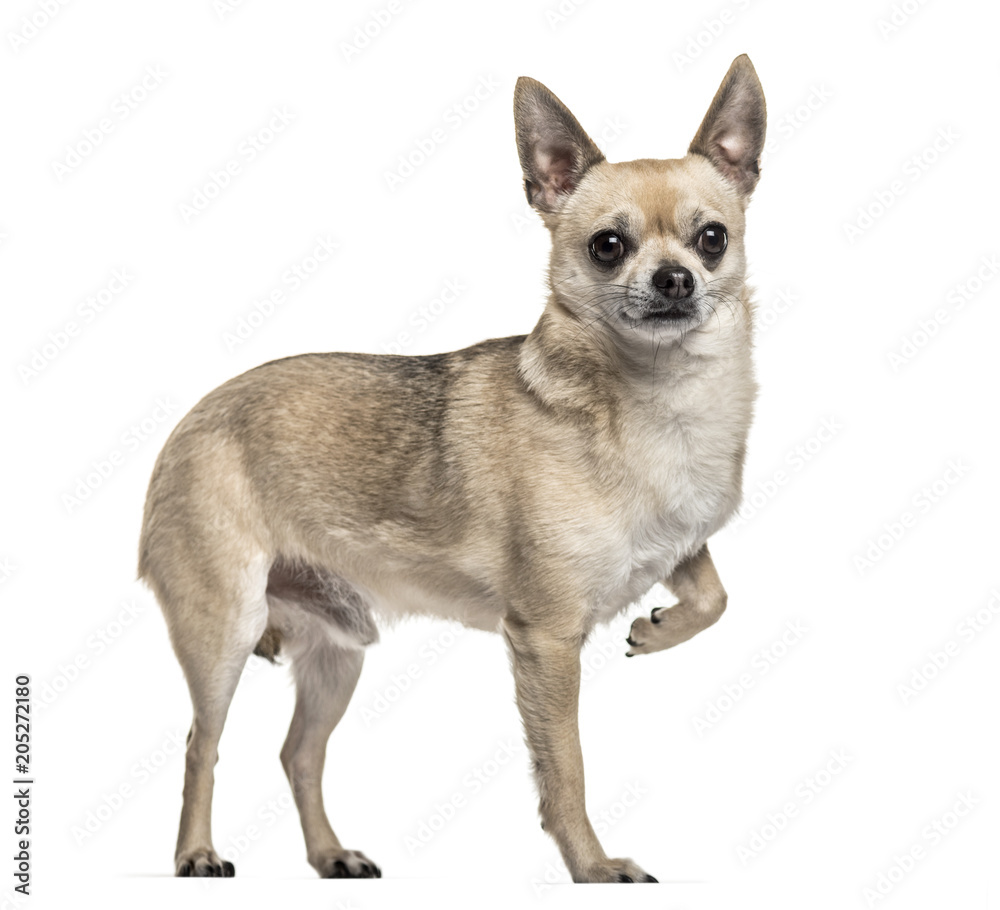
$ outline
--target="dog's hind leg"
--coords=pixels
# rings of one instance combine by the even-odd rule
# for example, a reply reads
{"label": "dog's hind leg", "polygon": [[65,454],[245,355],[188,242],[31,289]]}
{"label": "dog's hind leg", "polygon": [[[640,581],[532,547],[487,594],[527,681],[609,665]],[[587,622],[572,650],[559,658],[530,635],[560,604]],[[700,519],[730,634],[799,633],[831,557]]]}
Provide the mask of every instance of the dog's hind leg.
{"label": "dog's hind leg", "polygon": [[325,812],[322,793],[322,777],[328,739],[343,715],[355,688],[362,667],[363,650],[336,646],[322,633],[307,643],[291,642],[288,650],[292,657],[292,668],[296,686],[296,702],[292,722],[281,753],[281,760],[290,784],[299,813],[307,850],[307,859],[322,878],[359,878],[382,877],[379,867],[359,851],[345,849],[333,831]]}
{"label": "dog's hind leg", "polygon": [[184,624],[177,623],[178,611],[165,609],[174,648],[188,683],[194,715],[187,745],[182,809],[175,858],[175,872],[177,876],[231,877],[235,871],[232,863],[222,861],[212,846],[211,814],[214,785],[214,767],[218,759],[218,746],[232,697],[247,659],[262,635],[267,621],[267,604],[264,594],[267,565],[257,564],[247,569],[247,574],[231,585],[207,585],[204,593],[184,598]]}
{"label": "dog's hind leg", "polygon": [[282,652],[291,657],[296,690],[296,703],[290,728],[280,756],[299,812],[309,862],[323,878],[382,877],[379,867],[362,853],[344,848],[332,829],[325,812],[322,791],[322,778],[328,739],[345,712],[361,672],[365,647],[378,640],[378,632],[365,599],[350,583],[335,574],[304,564],[279,560],[271,567],[267,589],[271,620],[280,637]]}

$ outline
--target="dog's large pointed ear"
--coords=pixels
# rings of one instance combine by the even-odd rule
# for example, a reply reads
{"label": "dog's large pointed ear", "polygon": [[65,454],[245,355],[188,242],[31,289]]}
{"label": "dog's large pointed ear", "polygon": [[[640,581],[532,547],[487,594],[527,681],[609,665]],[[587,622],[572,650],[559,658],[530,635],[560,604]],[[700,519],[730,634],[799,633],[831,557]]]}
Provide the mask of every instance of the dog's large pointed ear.
{"label": "dog's large pointed ear", "polygon": [[604,156],[563,103],[542,84],[528,77],[520,77],[516,84],[514,96],[514,115],[517,146],[524,179],[525,192],[530,204],[539,211],[549,213],[556,211],[568,195],[572,194],[586,171],[595,164],[604,160]]}
{"label": "dog's large pointed ear", "polygon": [[744,54],[734,60],[689,148],[689,152],[707,156],[722,174],[745,196],[750,196],[759,178],[760,157],[764,147],[766,124],[766,109],[763,91],[755,70],[748,56]]}

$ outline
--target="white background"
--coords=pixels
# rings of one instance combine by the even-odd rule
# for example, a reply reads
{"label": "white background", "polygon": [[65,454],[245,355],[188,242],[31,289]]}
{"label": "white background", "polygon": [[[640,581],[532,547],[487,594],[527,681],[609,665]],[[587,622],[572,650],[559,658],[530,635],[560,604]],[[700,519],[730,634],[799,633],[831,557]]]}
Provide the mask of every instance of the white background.
{"label": "white background", "polygon": [[[455,0],[400,0],[382,32],[349,57],[343,48],[385,3],[245,2],[226,12],[210,0],[68,3],[47,24],[38,3],[14,0],[3,7],[0,251],[5,327],[1,335],[4,443],[1,548],[5,686],[29,672],[34,688],[33,898],[20,906],[271,906],[335,907],[606,906],[609,891],[569,884],[554,844],[539,828],[525,751],[492,765],[521,735],[501,640],[434,622],[401,625],[371,652],[350,710],[331,740],[325,783],[329,813],[346,846],[366,850],[385,870],[381,882],[320,882],[311,870],[277,756],[293,706],[287,669],[251,659],[222,739],[213,822],[217,849],[236,858],[237,879],[205,882],[170,878],[184,765],[174,743],[191,721],[186,689],[153,597],[132,579],[144,491],[155,456],[175,422],[205,393],[235,373],[275,357],[315,350],[381,351],[406,331],[405,353],[432,352],[531,329],[543,305],[547,235],[524,206],[509,106],[516,76],[527,73],[550,85],[615,160],[682,155],[732,57],[749,52],[767,92],[771,141],[748,218],[748,251],[763,324],[757,354],[762,389],[748,456],[745,517],[712,540],[731,606],[720,624],[678,650],[626,661],[627,617],[597,634],[586,652],[581,714],[590,810],[609,854],[632,856],[662,884],[614,891],[614,900],[644,907],[986,907],[997,854],[998,543],[997,278],[983,263],[996,256],[997,9],[984,2],[798,4],[788,0],[712,3],[509,3],[488,8]],[[338,251],[239,345],[223,338],[327,236]],[[238,151],[278,108],[291,120],[253,161]],[[446,139],[396,187],[385,179],[437,128]],[[197,216],[182,213],[233,158],[241,170]],[[70,151],[107,117],[113,128],[74,168]],[[98,314],[87,304],[120,270],[130,283]],[[131,110],[115,100],[140,85],[148,67],[163,76]],[[14,849],[10,801],[0,813],[4,856]],[[457,793],[467,801],[443,826],[433,814]],[[434,305],[450,280],[464,288],[451,304]],[[412,842],[426,822],[437,830],[416,849]],[[962,818],[948,814],[960,800],[976,804]],[[11,897],[7,859],[0,888]]]}

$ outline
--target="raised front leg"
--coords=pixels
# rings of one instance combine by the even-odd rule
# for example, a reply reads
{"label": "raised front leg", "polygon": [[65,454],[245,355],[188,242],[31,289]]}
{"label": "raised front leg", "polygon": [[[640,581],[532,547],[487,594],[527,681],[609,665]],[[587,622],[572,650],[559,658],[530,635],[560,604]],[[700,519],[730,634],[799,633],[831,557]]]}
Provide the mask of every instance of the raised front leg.
{"label": "raised front leg", "polygon": [[725,610],[727,596],[705,543],[698,552],[678,565],[665,584],[678,599],[678,604],[668,608],[659,607],[654,609],[649,618],[639,617],[633,623],[627,640],[630,647],[627,656],[651,653],[669,648],[688,640],[717,621]]}
{"label": "raised front leg", "polygon": [[574,882],[656,882],[631,860],[608,858],[597,838],[586,814],[583,763],[578,728],[578,700],[580,681],[580,640],[567,640],[524,623],[506,620],[504,629],[511,653],[517,702],[524,724],[527,743],[533,760],[540,800],[540,812],[543,827],[556,841]]}

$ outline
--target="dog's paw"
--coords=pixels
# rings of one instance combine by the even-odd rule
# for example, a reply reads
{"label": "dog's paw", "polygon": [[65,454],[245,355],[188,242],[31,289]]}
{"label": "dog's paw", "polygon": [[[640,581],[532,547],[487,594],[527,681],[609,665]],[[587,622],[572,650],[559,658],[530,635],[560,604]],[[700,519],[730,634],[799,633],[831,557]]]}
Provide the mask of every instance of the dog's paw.
{"label": "dog's paw", "polygon": [[581,877],[574,877],[574,881],[578,882],[601,883],[657,883],[657,879],[648,874],[630,859],[617,858],[619,859],[609,859],[602,863],[587,868]]}
{"label": "dog's paw", "polygon": [[310,862],[322,878],[381,878],[381,869],[361,852],[353,850],[338,850],[323,854]]}
{"label": "dog's paw", "polygon": [[666,645],[661,642],[662,636],[658,627],[657,613],[664,608],[655,608],[652,613],[650,618],[640,617],[634,620],[631,626],[629,635],[626,640],[630,647],[625,655],[629,657],[656,652],[663,649]]}
{"label": "dog's paw", "polygon": [[718,615],[707,611],[698,611],[688,604],[682,602],[670,607],[655,607],[648,618],[638,617],[632,624],[629,635],[626,640],[631,647],[625,656],[633,656],[652,653],[670,648],[688,640],[694,635],[714,622]]}
{"label": "dog's paw", "polygon": [[234,877],[235,871],[233,863],[221,860],[214,850],[210,848],[198,848],[178,854],[175,861],[175,874],[179,877]]}

